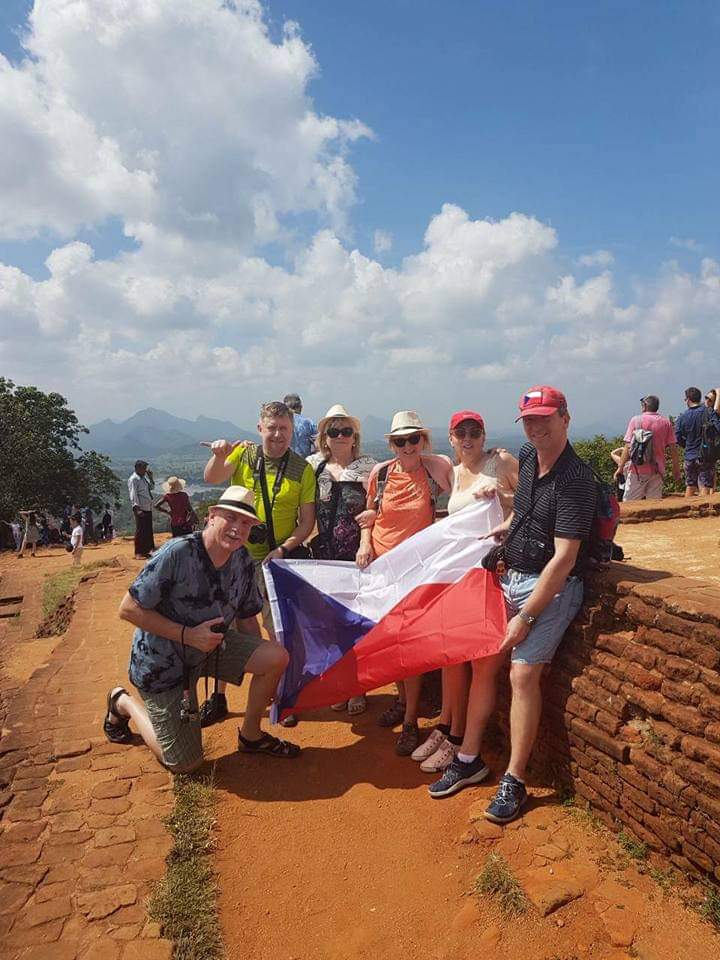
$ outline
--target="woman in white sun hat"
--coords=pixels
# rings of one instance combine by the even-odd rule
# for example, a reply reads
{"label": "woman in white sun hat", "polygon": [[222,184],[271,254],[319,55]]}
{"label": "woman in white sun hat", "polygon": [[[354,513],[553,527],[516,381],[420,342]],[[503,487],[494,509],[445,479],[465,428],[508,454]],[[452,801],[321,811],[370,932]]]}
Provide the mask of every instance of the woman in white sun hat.
{"label": "woman in white sun hat", "polygon": [[[306,458],[314,471],[316,479],[316,517],[318,533],[309,544],[315,559],[355,561],[360,546],[361,528],[373,524],[375,513],[366,509],[367,487],[370,473],[377,461],[361,454],[360,421],[355,417],[350,415],[342,404],[334,404],[319,421],[316,442],[318,452]],[[361,714],[367,705],[363,694],[332,706],[335,711],[347,709],[350,715]]]}
{"label": "woman in white sun hat", "polygon": [[[386,436],[395,457],[376,466],[371,473],[368,485],[367,507],[377,512],[373,527],[362,531],[357,560],[359,566],[366,567],[374,558],[382,555],[432,523],[439,494],[451,490],[453,476],[452,463],[447,456],[431,454],[430,432],[415,411],[405,410],[394,414],[390,431]],[[407,757],[419,746],[419,732],[417,720],[422,678],[418,676],[398,682],[398,700],[378,719],[381,726],[392,726],[403,721],[402,732],[396,744],[396,754]]]}
{"label": "woman in white sun hat", "polygon": [[172,537],[182,536],[192,533],[197,520],[197,516],[193,509],[188,495],[185,491],[186,481],[175,476],[171,476],[162,484],[163,496],[156,501],[154,505],[157,510],[170,516]]}

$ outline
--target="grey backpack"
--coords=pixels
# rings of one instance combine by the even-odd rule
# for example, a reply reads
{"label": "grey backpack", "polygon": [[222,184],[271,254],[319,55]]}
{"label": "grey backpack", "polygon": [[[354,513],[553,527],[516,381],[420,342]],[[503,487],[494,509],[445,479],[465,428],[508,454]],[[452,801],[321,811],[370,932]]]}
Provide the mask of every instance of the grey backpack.
{"label": "grey backpack", "polygon": [[655,464],[653,444],[653,435],[652,431],[640,427],[633,429],[632,439],[630,445],[630,462],[637,467],[650,464]]}

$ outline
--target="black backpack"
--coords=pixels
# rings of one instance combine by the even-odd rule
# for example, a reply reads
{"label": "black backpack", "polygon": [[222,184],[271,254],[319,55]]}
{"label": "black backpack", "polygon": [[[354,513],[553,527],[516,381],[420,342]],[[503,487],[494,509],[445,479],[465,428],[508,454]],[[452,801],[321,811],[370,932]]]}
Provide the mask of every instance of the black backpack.
{"label": "black backpack", "polygon": [[712,410],[705,410],[701,428],[701,440],[699,461],[705,464],[714,465],[720,458],[720,431]]}

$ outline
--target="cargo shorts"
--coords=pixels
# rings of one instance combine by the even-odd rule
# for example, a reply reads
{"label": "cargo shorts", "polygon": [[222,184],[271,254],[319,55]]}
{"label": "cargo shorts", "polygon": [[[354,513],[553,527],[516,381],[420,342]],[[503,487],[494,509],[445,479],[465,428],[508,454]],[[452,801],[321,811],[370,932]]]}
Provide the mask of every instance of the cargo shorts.
{"label": "cargo shorts", "polygon": [[190,678],[189,695],[194,717],[188,723],[180,720],[180,708],[184,691],[183,684],[166,691],[150,693],[139,690],[163,755],[162,762],[170,770],[186,770],[199,765],[203,758],[202,739],[196,685],[201,677],[208,675],[235,685],[240,685],[247,663],[252,655],[264,641],[261,637],[242,633],[231,629],[227,631],[224,640],[217,653],[211,653],[207,661],[192,671]]}

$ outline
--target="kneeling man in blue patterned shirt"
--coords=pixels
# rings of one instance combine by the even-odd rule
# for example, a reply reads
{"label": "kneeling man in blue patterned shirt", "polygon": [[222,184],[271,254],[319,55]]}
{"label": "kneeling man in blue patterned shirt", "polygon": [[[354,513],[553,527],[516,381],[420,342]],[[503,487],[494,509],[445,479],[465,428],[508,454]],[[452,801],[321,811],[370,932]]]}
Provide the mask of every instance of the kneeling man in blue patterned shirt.
{"label": "kneeling man in blue patterned shirt", "polygon": [[197,769],[203,762],[201,730],[196,689],[198,678],[209,675],[239,685],[245,672],[252,675],[244,719],[239,732],[238,751],[288,759],[299,755],[300,748],[261,730],[260,722],[288,662],[288,654],[276,641],[263,641],[256,618],[264,603],[255,582],[253,562],[244,546],[252,527],[258,523],[252,492],[241,486],[231,486],[210,509],[204,530],[168,541],[145,566],[122,599],[119,616],[135,625],[128,676],[142,697],[142,704],[120,686],[109,692],[103,729],[107,738],[114,743],[132,743],[131,721],[155,757],[172,772],[183,773]]}

